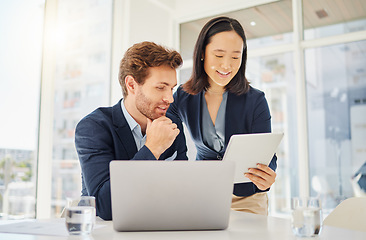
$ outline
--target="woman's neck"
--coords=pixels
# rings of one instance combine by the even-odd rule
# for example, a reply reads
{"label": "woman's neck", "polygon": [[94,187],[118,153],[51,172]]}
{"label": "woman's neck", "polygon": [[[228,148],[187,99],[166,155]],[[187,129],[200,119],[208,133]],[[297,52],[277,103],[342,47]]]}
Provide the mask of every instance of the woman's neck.
{"label": "woman's neck", "polygon": [[225,92],[225,88],[223,87],[214,87],[210,86],[206,91],[208,93],[214,95],[221,95]]}

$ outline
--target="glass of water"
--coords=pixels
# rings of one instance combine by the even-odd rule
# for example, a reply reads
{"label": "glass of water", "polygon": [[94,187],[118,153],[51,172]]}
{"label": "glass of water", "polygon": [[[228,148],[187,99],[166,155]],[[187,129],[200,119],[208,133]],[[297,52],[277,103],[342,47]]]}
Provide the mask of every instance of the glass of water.
{"label": "glass of water", "polygon": [[320,233],[322,226],[322,216],[321,205],[320,200],[316,198],[306,197],[297,197],[292,199],[291,203],[292,211],[292,230],[295,235],[299,237],[312,237],[316,236]]}
{"label": "glass of water", "polygon": [[75,198],[67,198],[67,205],[65,211],[65,221],[68,232],[72,235],[86,235],[90,234],[94,226],[95,222],[96,215],[95,204],[95,197],[91,196],[82,196]]}

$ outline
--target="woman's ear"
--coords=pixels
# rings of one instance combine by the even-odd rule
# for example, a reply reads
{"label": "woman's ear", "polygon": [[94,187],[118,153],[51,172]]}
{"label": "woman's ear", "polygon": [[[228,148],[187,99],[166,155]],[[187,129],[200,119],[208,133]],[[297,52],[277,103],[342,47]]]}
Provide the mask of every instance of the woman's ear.
{"label": "woman's ear", "polygon": [[135,92],[136,88],[136,84],[137,84],[133,76],[129,75],[128,74],[125,78],[125,83],[128,95],[136,93]]}

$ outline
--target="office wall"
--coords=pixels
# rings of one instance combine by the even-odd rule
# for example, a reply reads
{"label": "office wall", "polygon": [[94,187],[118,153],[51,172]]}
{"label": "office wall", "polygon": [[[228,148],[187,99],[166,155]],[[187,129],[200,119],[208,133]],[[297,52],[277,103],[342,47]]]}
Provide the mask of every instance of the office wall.
{"label": "office wall", "polygon": [[145,0],[115,0],[113,18],[114,24],[113,28],[112,53],[111,86],[111,94],[110,101],[112,105],[122,97],[121,89],[118,80],[119,65],[124,53],[129,47],[135,43],[145,41],[151,41],[170,47],[174,47],[174,37],[175,35],[173,31],[174,26],[172,14],[174,10],[169,7],[174,7],[174,2],[170,1],[171,5],[164,5],[161,1]]}
{"label": "office wall", "polygon": [[172,17],[169,10],[151,1],[135,0],[131,1],[130,10],[131,14],[130,15],[129,24],[130,22],[129,41],[130,45],[131,45],[137,42],[146,41],[152,41],[168,46],[172,46]]}

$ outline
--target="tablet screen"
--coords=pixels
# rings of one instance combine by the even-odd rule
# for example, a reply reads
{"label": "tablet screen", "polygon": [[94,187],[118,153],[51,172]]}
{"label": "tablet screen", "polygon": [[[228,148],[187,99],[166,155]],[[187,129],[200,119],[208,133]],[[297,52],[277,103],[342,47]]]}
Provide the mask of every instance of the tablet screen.
{"label": "tablet screen", "polygon": [[256,168],[256,164],[260,163],[264,164],[268,166],[273,157],[273,156],[283,137],[284,133],[256,133],[254,134],[242,134],[232,135],[229,141],[228,146],[224,155],[223,161],[234,161],[236,164],[235,174],[234,179],[234,183],[250,182],[250,180],[244,176],[244,172],[248,172],[248,168]]}

